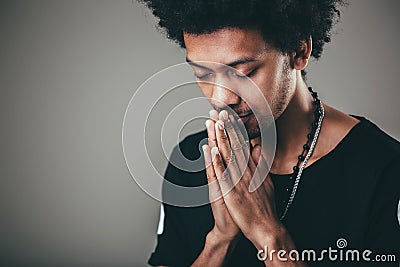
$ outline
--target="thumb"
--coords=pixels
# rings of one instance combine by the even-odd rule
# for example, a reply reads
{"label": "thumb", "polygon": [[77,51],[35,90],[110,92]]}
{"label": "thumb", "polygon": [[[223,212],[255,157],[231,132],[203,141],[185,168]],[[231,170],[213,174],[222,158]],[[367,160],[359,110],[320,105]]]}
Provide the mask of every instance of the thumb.
{"label": "thumb", "polygon": [[258,143],[253,149],[251,154],[254,161],[255,161],[257,165],[253,178],[250,183],[248,188],[249,192],[253,192],[259,188],[264,182],[264,181],[267,177],[268,173],[267,163],[264,158],[262,154],[261,147]]}
{"label": "thumb", "polygon": [[259,163],[261,152],[261,146],[258,144],[256,144],[252,150],[251,155],[255,163],[258,165]]}

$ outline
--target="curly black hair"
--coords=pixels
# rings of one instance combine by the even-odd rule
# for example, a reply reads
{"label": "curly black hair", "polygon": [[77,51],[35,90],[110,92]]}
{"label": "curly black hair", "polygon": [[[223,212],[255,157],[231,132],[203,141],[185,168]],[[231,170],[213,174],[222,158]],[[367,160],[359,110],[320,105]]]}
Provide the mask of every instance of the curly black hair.
{"label": "curly black hair", "polygon": [[219,29],[230,27],[241,28],[255,28],[260,30],[265,40],[283,53],[289,53],[298,49],[302,41],[307,40],[311,35],[313,44],[313,50],[311,56],[317,59],[321,56],[324,44],[330,42],[332,26],[340,19],[339,7],[345,5],[344,0],[223,0],[138,0],[146,4],[155,17],[159,19],[158,26],[166,31],[167,37],[177,42],[181,47],[185,48],[183,37],[183,32],[196,34],[211,33]]}

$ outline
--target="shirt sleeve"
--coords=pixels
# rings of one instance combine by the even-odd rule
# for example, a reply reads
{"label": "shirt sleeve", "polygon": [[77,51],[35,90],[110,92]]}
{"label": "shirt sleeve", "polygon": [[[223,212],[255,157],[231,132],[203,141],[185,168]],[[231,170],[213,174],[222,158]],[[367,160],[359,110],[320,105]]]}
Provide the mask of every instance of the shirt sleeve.
{"label": "shirt sleeve", "polygon": [[[148,264],[152,266],[189,266],[187,257],[188,253],[187,248],[186,241],[184,237],[179,229],[180,228],[179,215],[174,209],[175,207],[164,203],[162,205],[164,212],[164,220],[160,222],[157,236],[157,245],[154,252],[151,255]],[[162,216],[162,213],[159,214]]]}
{"label": "shirt sleeve", "polygon": [[[189,242],[184,232],[185,226],[185,220],[181,217],[185,216],[183,207],[174,206],[166,203],[161,203],[160,220],[157,235],[157,244],[155,249],[148,260],[148,264],[152,266],[190,266],[191,259],[190,258],[191,252],[189,248]],[[174,166],[173,164],[169,163],[164,175],[163,192],[163,197],[164,199],[169,192],[166,188],[166,183],[171,182],[176,184],[180,184],[182,179],[185,177],[185,173]],[[176,147],[170,156],[172,157],[176,156]]]}
{"label": "shirt sleeve", "polygon": [[[369,224],[366,237],[366,247],[373,252],[370,257],[374,262],[375,266],[399,266],[400,256],[400,224],[398,216],[398,209],[400,194],[400,175],[399,171],[400,161],[400,155],[391,160],[385,169],[381,174],[376,189],[371,210]],[[385,263],[384,261],[376,262],[381,259],[386,259]],[[381,258],[374,258],[377,254]],[[392,256],[391,260],[387,259]]]}

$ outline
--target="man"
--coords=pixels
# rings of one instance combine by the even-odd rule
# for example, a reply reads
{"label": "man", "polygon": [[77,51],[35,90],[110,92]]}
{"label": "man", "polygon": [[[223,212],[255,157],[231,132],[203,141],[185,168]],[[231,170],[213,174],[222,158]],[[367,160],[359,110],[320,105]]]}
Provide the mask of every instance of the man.
{"label": "man", "polygon": [[[200,156],[196,149],[203,138],[208,137],[210,142],[202,148],[206,169],[192,174],[169,164],[165,176],[166,180],[183,185],[209,183],[210,204],[192,208],[163,205],[165,217],[162,221],[157,247],[148,264],[155,266],[292,266],[351,266],[371,264],[378,266],[398,266],[400,242],[400,229],[396,214],[399,200],[400,176],[396,169],[400,164],[400,143],[386,134],[364,117],[348,115],[321,102],[316,93],[305,84],[305,69],[311,57],[319,59],[325,43],[330,41],[330,31],[339,14],[338,9],[342,2],[331,0],[288,1],[266,0],[242,1],[236,0],[216,1],[207,0],[201,1],[145,0],[147,5],[159,19],[159,26],[165,29],[169,37],[186,49],[188,62],[192,66],[202,91],[214,108],[206,125],[208,130],[188,137],[178,146],[187,158],[194,159]],[[225,88],[227,80],[249,78],[255,83],[267,101],[275,121],[277,136],[276,152],[268,173],[262,178],[255,168],[267,166],[260,136],[260,126],[251,108],[263,109],[255,97],[244,98],[246,88]],[[240,123],[244,124],[251,143],[246,144],[239,128]],[[263,182],[254,190],[248,190],[253,176]],[[358,253],[358,261],[344,256]],[[241,118],[238,122],[232,115],[231,109]],[[308,251],[308,257],[300,257],[304,251]],[[236,71],[227,73],[228,65]],[[396,257],[384,262],[382,258]],[[346,253],[348,249],[358,250]],[[169,192],[164,189],[164,196]]]}

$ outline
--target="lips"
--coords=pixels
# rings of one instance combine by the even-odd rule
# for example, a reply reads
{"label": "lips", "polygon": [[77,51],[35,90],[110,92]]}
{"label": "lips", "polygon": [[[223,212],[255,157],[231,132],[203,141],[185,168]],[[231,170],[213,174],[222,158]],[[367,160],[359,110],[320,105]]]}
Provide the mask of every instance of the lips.
{"label": "lips", "polygon": [[251,119],[251,118],[253,114],[254,113],[251,113],[243,116],[239,116],[240,118],[240,122],[241,120],[243,124],[244,124]]}

